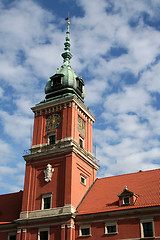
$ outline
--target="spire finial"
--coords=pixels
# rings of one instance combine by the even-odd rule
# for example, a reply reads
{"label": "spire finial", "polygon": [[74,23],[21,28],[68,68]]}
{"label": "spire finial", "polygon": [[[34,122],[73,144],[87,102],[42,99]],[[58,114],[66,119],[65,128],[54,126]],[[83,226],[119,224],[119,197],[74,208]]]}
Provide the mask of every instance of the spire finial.
{"label": "spire finial", "polygon": [[63,53],[62,54],[63,60],[64,58],[64,63],[67,62],[69,63],[67,64],[70,64],[70,60],[72,57],[72,55],[70,51],[70,44],[71,46],[70,41],[70,34],[69,27],[70,23],[69,18],[69,14],[68,12],[68,17],[64,20],[67,20],[67,29],[66,36],[66,40],[64,44],[65,47],[64,48],[65,52]]}
{"label": "spire finial", "polygon": [[69,16],[69,11],[68,13],[68,17],[64,20],[67,20],[67,25],[70,25]]}

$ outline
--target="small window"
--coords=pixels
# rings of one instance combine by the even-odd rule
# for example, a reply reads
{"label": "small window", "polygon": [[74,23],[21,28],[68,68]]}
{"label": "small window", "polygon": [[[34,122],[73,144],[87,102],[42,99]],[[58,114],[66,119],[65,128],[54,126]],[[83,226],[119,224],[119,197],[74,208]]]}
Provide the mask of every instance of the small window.
{"label": "small window", "polygon": [[80,181],[82,184],[86,186],[86,176],[85,178],[82,174],[80,177]]}
{"label": "small window", "polygon": [[79,140],[79,144],[82,149],[83,147],[83,140],[80,136]]}
{"label": "small window", "polygon": [[76,78],[77,80],[77,86],[78,90],[82,93],[83,88],[84,84],[82,77],[78,77]]}
{"label": "small window", "polygon": [[44,198],[44,209],[47,209],[51,208],[51,197],[48,197]]}
{"label": "small window", "polygon": [[78,87],[81,92],[82,92],[82,88],[83,86],[81,81],[78,81]]}
{"label": "small window", "polygon": [[149,222],[146,221],[144,222],[142,222],[141,225],[141,232],[142,238],[149,237],[153,237],[154,235],[153,226],[153,222],[151,221],[147,221]]}
{"label": "small window", "polygon": [[130,204],[130,198],[128,197],[124,197],[123,200],[123,204],[125,205]]}
{"label": "small window", "polygon": [[49,209],[51,208],[51,201],[52,197],[51,193],[47,194],[42,195],[42,210]]}
{"label": "small window", "polygon": [[54,78],[53,78],[51,82],[51,86],[54,87],[60,85],[61,85],[61,77],[59,76]]}
{"label": "small window", "polygon": [[116,233],[116,225],[112,225],[114,226],[107,226],[107,229],[108,233]]}
{"label": "small window", "polygon": [[81,230],[82,236],[90,235],[90,228],[84,228],[82,229]]}
{"label": "small window", "polygon": [[117,232],[117,224],[116,223],[110,224],[106,223],[105,226],[105,234],[116,234]]}
{"label": "small window", "polygon": [[80,236],[90,236],[91,235],[90,226],[80,226],[79,235]]}
{"label": "small window", "polygon": [[53,135],[49,136],[49,145],[54,145],[56,140],[56,135]]}

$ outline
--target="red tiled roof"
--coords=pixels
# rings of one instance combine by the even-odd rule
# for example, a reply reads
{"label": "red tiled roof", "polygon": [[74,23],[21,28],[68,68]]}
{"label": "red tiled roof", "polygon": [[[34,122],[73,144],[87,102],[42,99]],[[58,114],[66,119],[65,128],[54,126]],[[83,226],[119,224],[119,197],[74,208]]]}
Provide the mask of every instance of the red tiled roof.
{"label": "red tiled roof", "polygon": [[12,193],[10,194],[0,195],[0,224],[9,223],[19,218],[21,210],[22,202],[23,191],[19,191],[21,192]]}
{"label": "red tiled roof", "polygon": [[[135,173],[128,174],[98,179],[96,181],[81,203],[77,209],[79,215],[84,214],[104,212],[120,210],[127,209],[154,206],[160,205],[160,183],[159,185],[160,179],[160,168],[155,170],[147,171],[142,171]],[[127,186],[127,189],[133,192],[139,196],[135,204],[131,206],[123,206],[119,207],[118,202],[119,199],[117,195],[124,189],[125,185]]]}

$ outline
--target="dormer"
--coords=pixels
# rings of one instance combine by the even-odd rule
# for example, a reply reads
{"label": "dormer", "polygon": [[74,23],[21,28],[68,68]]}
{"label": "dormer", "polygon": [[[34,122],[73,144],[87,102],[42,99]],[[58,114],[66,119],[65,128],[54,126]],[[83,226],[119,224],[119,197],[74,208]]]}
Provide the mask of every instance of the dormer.
{"label": "dormer", "polygon": [[122,192],[121,191],[118,195],[119,199],[119,206],[125,206],[134,205],[138,197],[138,195],[137,195],[133,192],[127,189],[127,186],[125,186],[125,187]]}
{"label": "dormer", "polygon": [[80,93],[81,95],[83,93],[84,83],[83,79],[81,78],[83,77],[78,77],[76,78],[77,82],[77,89]]}

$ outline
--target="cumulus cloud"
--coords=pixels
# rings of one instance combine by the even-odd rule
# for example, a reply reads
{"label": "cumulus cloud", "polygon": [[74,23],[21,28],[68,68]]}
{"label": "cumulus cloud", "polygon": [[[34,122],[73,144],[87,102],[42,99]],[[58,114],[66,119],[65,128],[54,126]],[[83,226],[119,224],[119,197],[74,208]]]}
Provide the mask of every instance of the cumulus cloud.
{"label": "cumulus cloud", "polygon": [[6,162],[12,153],[12,147],[7,143],[1,139],[0,140],[0,163],[6,163]]}
{"label": "cumulus cloud", "polygon": [[[82,75],[86,85],[86,97],[85,102],[97,119],[94,128],[94,141],[96,145],[96,156],[100,161],[101,169],[98,176],[103,176],[156,168],[159,167],[159,150],[160,146],[159,135],[160,107],[159,103],[160,95],[160,83],[159,79],[160,71],[160,60],[159,56],[160,42],[160,34],[157,24],[160,20],[159,13],[160,2],[155,0],[127,0],[117,1],[107,0],[93,1],[79,0],[76,4],[75,16],[71,16],[71,50],[73,57],[71,64],[77,75]],[[0,31],[1,35],[0,44],[0,98],[1,102],[0,119],[2,158],[9,162],[9,154],[14,149],[16,170],[12,165],[7,166],[3,163],[2,167],[6,167],[6,172],[10,173],[11,178],[17,174],[16,190],[20,186],[23,179],[24,164],[18,165],[22,160],[20,155],[25,146],[30,146],[30,126],[34,120],[30,108],[40,101],[44,99],[44,88],[48,78],[62,65],[61,55],[65,38],[64,16],[57,16],[52,12],[44,8],[34,0],[23,1],[13,1],[7,4],[3,0],[0,4]],[[7,181],[3,188],[12,189],[11,184]],[[80,18],[76,13],[79,9],[83,13]]]}
{"label": "cumulus cloud", "polygon": [[29,134],[29,125],[32,125],[32,119],[26,117],[22,115],[16,115],[18,114],[12,115],[10,115],[6,112],[0,111],[0,112],[4,127],[4,132],[15,139],[16,141],[20,141],[25,140],[26,142]]}

